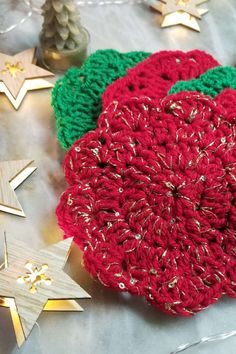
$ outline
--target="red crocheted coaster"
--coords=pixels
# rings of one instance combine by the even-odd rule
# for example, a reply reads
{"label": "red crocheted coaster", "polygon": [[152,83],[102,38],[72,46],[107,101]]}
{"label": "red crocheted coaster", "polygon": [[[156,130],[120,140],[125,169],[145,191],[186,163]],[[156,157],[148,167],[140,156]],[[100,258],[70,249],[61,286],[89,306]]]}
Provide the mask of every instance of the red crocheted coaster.
{"label": "red crocheted coaster", "polygon": [[228,105],[222,106],[230,98],[236,104],[236,91],[228,89],[221,93],[215,101],[206,96],[192,92],[183,92],[166,97],[159,102],[144,98],[133,98],[121,103],[113,102],[101,116],[98,123],[99,127],[76,142],[66,156],[64,163],[66,178],[70,186],[62,196],[57,209],[59,223],[66,236],[74,236],[75,240],[84,252],[85,268],[105,285],[120,291],[125,291],[145,297],[151,304],[170,314],[188,316],[205,308],[216,301],[225,293],[232,297],[236,297],[236,161],[235,128],[231,110],[228,116]]}
{"label": "red crocheted coaster", "polygon": [[154,54],[139,64],[134,68],[128,70],[128,74],[124,77],[117,80],[108,86],[104,92],[102,98],[103,110],[114,100],[119,100],[125,97],[135,97],[145,96],[156,99],[159,98],[163,98],[175,83],[180,80],[190,80],[199,76],[209,69],[220,65],[211,55],[199,50],[195,50],[185,53],[181,51],[162,51]]}

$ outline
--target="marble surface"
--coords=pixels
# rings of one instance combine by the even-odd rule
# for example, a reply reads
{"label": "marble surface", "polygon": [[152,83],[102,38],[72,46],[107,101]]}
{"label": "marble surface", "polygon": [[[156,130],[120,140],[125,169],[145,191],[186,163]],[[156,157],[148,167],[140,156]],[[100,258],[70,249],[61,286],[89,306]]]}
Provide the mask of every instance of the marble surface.
{"label": "marble surface", "polygon": [[[114,354],[127,353],[169,354],[180,344],[193,341],[203,336],[236,329],[236,303],[233,299],[224,298],[215,305],[192,318],[172,318],[154,309],[139,298],[117,293],[104,287],[90,278],[89,274],[82,268],[80,251],[74,246],[67,265],[67,271],[87,291],[92,295],[92,300],[79,301],[86,311],[82,313],[42,313],[29,338],[20,350],[17,346],[8,309],[0,309],[0,354]],[[4,96],[0,96],[0,160],[27,158],[34,159],[38,169],[16,192],[28,217],[24,219],[0,213],[0,247],[2,259],[3,231],[6,230],[9,238],[18,238],[35,247],[42,247],[61,239],[62,233],[58,227],[54,212],[60,193],[66,188],[61,167],[63,152],[56,141],[54,116],[50,104],[50,90],[29,93],[17,113]],[[201,34],[181,27],[175,27],[163,30],[159,28],[160,17],[144,5],[119,5],[81,7],[81,16],[91,35],[91,51],[103,48],[113,48],[122,51],[138,50],[155,51],[163,49],[178,49],[187,50],[198,48],[211,52],[223,65],[234,65],[236,61],[236,51],[235,47],[236,35],[235,25],[236,17],[236,0],[212,0],[207,3],[210,12],[201,21]],[[0,37],[0,52],[11,54],[37,45],[41,22],[40,16],[34,15],[16,30]],[[188,354],[207,354],[211,353],[224,354],[236,354],[236,336],[226,341],[209,344],[187,351]],[[22,14],[14,7],[22,1],[0,0],[0,9],[5,6],[6,12],[0,11],[0,28],[11,23]]]}

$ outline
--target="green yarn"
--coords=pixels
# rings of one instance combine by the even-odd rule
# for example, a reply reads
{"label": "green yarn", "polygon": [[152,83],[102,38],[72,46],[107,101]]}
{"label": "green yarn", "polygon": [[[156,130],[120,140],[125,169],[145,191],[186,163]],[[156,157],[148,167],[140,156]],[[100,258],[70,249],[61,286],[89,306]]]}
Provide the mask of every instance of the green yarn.
{"label": "green yarn", "polygon": [[108,85],[120,77],[125,76],[128,69],[134,67],[135,65],[148,57],[151,53],[139,52],[120,53],[111,49],[109,50],[99,50],[92,54],[86,61],[81,68],[72,68],[67,71],[64,77],[57,81],[52,91],[52,105],[56,119],[56,126],[58,139],[60,143],[65,149],[69,149],[73,143],[87,132],[96,128],[96,121],[102,109],[102,105],[101,98],[102,94]]}
{"label": "green yarn", "polygon": [[199,78],[187,81],[180,81],[173,85],[171,89],[169,90],[168,94],[173,94],[182,91],[197,91],[210,96],[214,98],[216,96],[222,91],[226,88],[236,89],[236,69],[232,67],[223,66],[219,66],[209,70],[200,76]]}

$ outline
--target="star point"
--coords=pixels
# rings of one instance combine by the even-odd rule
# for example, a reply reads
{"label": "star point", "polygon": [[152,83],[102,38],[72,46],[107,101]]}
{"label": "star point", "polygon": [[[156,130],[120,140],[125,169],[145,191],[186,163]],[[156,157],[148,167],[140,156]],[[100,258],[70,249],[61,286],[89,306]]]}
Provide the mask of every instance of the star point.
{"label": "star point", "polygon": [[0,211],[20,216],[25,217],[25,214],[22,207],[17,198],[15,191],[15,189],[27,179],[36,169],[36,167],[32,167],[33,160],[17,160],[13,161],[1,161],[0,164]]}

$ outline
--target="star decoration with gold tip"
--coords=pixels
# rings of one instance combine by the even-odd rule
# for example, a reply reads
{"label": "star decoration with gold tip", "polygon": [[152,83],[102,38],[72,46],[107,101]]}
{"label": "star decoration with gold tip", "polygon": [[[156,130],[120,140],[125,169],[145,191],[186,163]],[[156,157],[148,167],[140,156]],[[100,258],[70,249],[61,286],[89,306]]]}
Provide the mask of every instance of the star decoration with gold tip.
{"label": "star decoration with gold tip", "polygon": [[[5,268],[0,271],[0,306],[5,307],[9,307],[11,314],[17,342],[19,347],[25,342],[42,311],[84,311],[77,303],[74,299],[90,298],[90,295],[67,275],[63,270],[70,251],[73,238],[68,238],[39,251],[29,248],[24,244],[18,241],[5,241]],[[37,291],[31,291],[29,287],[29,283],[33,284],[37,287]],[[29,274],[24,277],[26,266],[30,271],[30,279],[28,278]]]}
{"label": "star decoration with gold tip", "polygon": [[200,28],[198,24],[197,19],[201,19],[202,15],[206,14],[209,11],[206,9],[198,8],[197,6],[209,0],[149,0],[148,2],[151,7],[155,9],[162,14],[164,18],[161,24],[161,27],[168,27],[176,25],[182,25],[186,27],[190,28],[199,32]]}
{"label": "star decoration with gold tip", "polygon": [[53,87],[53,84],[45,79],[54,76],[54,74],[34,64],[35,48],[31,48],[12,56],[7,55],[0,52],[0,92],[5,93],[15,109],[18,109],[24,98],[27,92],[27,91],[45,88],[49,88]]}
{"label": "star decoration with gold tip", "polygon": [[15,193],[15,189],[36,170],[36,167],[29,166],[33,163],[33,160],[17,160],[13,161],[0,161],[0,211],[20,216],[25,217],[25,214],[19,202]]}

